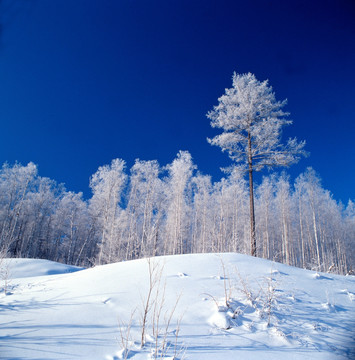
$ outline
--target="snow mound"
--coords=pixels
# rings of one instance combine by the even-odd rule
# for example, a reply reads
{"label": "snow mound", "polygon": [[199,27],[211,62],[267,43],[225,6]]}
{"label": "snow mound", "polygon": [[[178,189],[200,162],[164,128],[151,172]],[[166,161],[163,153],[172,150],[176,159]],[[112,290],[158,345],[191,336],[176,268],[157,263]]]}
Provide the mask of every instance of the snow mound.
{"label": "snow mound", "polygon": [[[327,359],[342,360],[355,358],[355,340],[353,330],[355,326],[355,277],[318,273],[239,254],[197,254],[159,257],[151,259],[161,277],[152,292],[149,292],[149,264],[147,259],[136,260],[84,269],[64,265],[42,260],[18,259],[10,260],[12,275],[8,283],[9,294],[0,293],[0,315],[1,359],[83,359],[88,360],[113,359],[147,360],[151,358],[201,360],[249,359],[281,360],[288,356],[294,360],[312,359],[319,360]],[[143,309],[149,294],[151,295],[146,327],[144,336],[145,344],[141,347]],[[215,275],[223,273],[222,263],[229,278]],[[152,324],[154,318],[159,320]]]}
{"label": "snow mound", "polygon": [[55,275],[70,273],[78,271],[83,270],[83,268],[68,265],[46,260],[32,259],[4,259],[3,267],[8,267],[9,271],[9,277],[13,279],[18,278],[36,277],[40,276]]}
{"label": "snow mound", "polygon": [[231,328],[231,326],[228,316],[227,318],[227,313],[223,311],[217,311],[210,317],[208,321],[210,325],[216,327],[220,329],[227,330]]}

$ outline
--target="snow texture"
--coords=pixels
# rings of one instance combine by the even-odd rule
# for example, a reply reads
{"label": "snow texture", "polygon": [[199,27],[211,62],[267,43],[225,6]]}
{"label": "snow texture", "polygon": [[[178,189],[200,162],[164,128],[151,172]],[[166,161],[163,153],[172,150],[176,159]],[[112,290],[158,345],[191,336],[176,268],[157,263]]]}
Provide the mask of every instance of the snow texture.
{"label": "snow texture", "polygon": [[[139,344],[142,302],[148,291],[148,267],[146,259],[130,261],[81,270],[77,268],[42,260],[14,259],[6,260],[2,266],[9,266],[12,275],[8,282],[8,294],[0,293],[0,359],[14,360],[55,359],[115,360],[122,359],[189,359],[193,360],[246,359],[351,359],[355,359],[354,342],[355,278],[309,271],[239,254],[197,254],[159,257],[152,260],[163,265],[160,286],[165,292],[161,318],[161,325],[174,307],[177,298],[181,295],[167,331],[158,339],[160,343],[166,335],[167,352],[157,352],[154,342],[155,337],[149,320],[145,345],[142,349]],[[127,336],[127,346],[123,347],[119,328],[123,329],[123,337]],[[126,332],[130,323],[130,335]],[[222,260],[226,271],[222,270]]]}

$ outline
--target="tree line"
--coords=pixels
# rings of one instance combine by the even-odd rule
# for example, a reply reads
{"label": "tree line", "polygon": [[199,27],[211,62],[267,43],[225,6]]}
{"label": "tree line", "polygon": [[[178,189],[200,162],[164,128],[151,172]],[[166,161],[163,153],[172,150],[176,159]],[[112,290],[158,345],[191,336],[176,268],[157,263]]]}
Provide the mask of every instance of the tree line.
{"label": "tree line", "polygon": [[[354,259],[351,243],[355,237],[355,207],[351,200],[346,207],[334,200],[329,192],[321,187],[320,177],[310,167],[291,184],[288,176],[285,172],[264,177],[260,184],[254,185],[254,172],[265,168],[288,167],[307,154],[304,149],[305,143],[293,138],[282,144],[281,137],[283,127],[292,123],[282,109],[287,101],[277,101],[268,80],[261,82],[251,73],[241,75],[233,73],[232,88],[227,89],[207,116],[211,121],[211,126],[222,129],[222,133],[207,141],[226,152],[234,163],[227,171],[228,175],[217,182],[212,182],[211,177],[199,173],[188,151],[180,151],[171,164],[161,168],[157,161],[136,161],[127,175],[125,160],[115,158],[111,164],[100,167],[90,180],[92,198],[86,201],[80,193],[67,192],[62,185],[58,185],[52,180],[38,176],[36,167],[32,162],[25,166],[4,164],[0,174],[0,246],[12,256],[29,257],[40,257],[77,265],[101,264],[149,256],[203,252],[235,252],[246,253],[301,267],[328,271],[333,270],[343,274],[352,271]],[[243,178],[248,173],[248,184]]]}
{"label": "tree line", "polygon": [[[157,161],[137,160],[128,172],[122,159],[114,159],[111,164],[100,167],[90,178],[91,198],[85,201],[82,194],[69,191],[51,179],[39,176],[37,166],[31,163],[24,166],[17,163],[13,165],[4,164],[0,171],[0,247],[7,250],[9,256],[20,257],[42,258],[75,265],[88,266],[157,255],[215,252],[236,252],[250,254],[250,208],[248,184],[237,167],[219,181],[213,183],[210,176],[199,173],[188,151],[180,151],[175,159],[167,166],[161,167]],[[265,176],[255,187],[255,203],[257,256],[304,268],[337,272],[343,274],[349,273],[354,268],[355,204],[351,200],[346,206],[334,200],[330,192],[323,188],[319,177],[311,167],[292,182],[285,172]]]}

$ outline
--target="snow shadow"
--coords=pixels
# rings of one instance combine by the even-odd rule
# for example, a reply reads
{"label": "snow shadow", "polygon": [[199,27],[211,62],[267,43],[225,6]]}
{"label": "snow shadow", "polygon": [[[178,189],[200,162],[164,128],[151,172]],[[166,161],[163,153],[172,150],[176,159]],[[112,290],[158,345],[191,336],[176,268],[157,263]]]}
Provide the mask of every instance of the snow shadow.
{"label": "snow shadow", "polygon": [[[99,324],[56,324],[36,325],[29,321],[14,321],[0,325],[2,332],[10,335],[0,336],[0,357],[2,359],[1,354],[7,353],[17,353],[22,355],[6,357],[6,359],[27,360],[37,359],[33,357],[26,357],[26,352],[33,354],[37,353],[40,358],[43,358],[43,354],[46,354],[46,358],[58,358],[69,359],[82,358],[80,349],[93,346],[102,347],[110,347],[117,332],[116,326],[106,326]],[[76,353],[67,350],[79,349]],[[100,337],[97,336],[100,332]]]}

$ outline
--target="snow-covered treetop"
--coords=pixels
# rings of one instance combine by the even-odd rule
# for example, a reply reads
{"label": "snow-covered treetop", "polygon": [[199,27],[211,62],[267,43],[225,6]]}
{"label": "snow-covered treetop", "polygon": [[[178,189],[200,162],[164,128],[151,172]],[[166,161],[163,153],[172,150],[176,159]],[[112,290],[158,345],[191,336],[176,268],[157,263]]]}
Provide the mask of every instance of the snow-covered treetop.
{"label": "snow-covered treetop", "polygon": [[259,82],[252,73],[240,74],[233,73],[233,87],[225,90],[225,94],[218,99],[219,104],[206,115],[211,121],[211,126],[223,129],[223,133],[213,138],[208,140],[211,144],[220,146],[223,151],[227,151],[230,157],[238,163],[246,164],[253,163],[253,170],[260,170],[265,166],[287,166],[298,161],[300,155],[306,155],[304,148],[305,142],[298,143],[296,139],[289,139],[286,145],[280,144],[283,126],[292,124],[291,120],[284,119],[290,114],[282,110],[287,101],[277,101],[271,87],[267,81]]}

